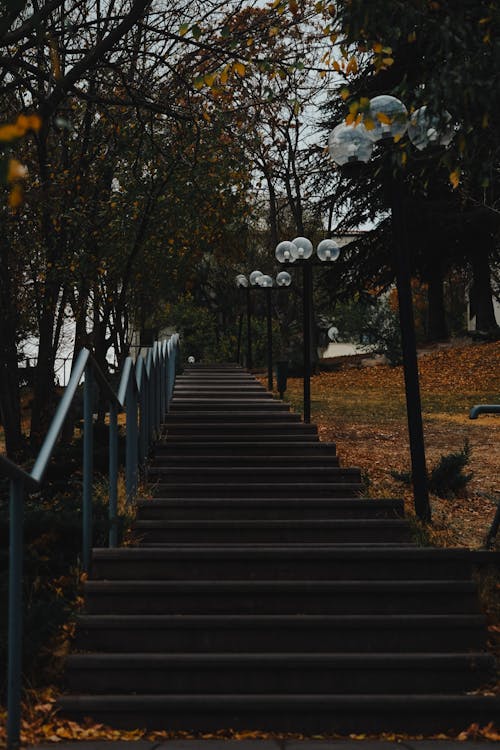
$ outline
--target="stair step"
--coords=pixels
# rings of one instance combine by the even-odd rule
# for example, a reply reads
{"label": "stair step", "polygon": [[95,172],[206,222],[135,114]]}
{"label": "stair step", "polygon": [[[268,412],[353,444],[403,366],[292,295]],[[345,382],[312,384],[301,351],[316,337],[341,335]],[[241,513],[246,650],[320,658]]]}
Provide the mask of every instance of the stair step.
{"label": "stair step", "polygon": [[251,400],[257,404],[259,402],[274,402],[273,394],[261,388],[238,387],[230,388],[226,387],[222,388],[204,388],[196,386],[185,387],[177,390],[173,400],[180,399],[191,399],[195,398],[223,400],[229,403],[232,401]]}
{"label": "stair step", "polygon": [[336,443],[320,443],[317,439],[302,441],[299,436],[295,443],[287,440],[281,442],[277,439],[271,441],[266,436],[266,440],[257,440],[249,441],[247,436],[236,443],[233,435],[230,441],[218,440],[203,441],[193,440],[188,443],[184,440],[169,438],[169,440],[157,443],[154,452],[155,459],[173,456],[178,454],[203,455],[215,452],[221,456],[268,456],[281,455],[285,453],[290,457],[331,456],[336,454]]}
{"label": "stair step", "polygon": [[206,422],[212,424],[221,422],[227,424],[237,423],[242,424],[249,424],[258,423],[260,428],[265,428],[269,422],[284,424],[293,423],[302,423],[299,415],[291,412],[261,409],[255,410],[243,410],[229,408],[217,410],[202,410],[197,408],[188,411],[176,410],[171,410],[166,423],[167,431],[173,423],[173,425],[189,424],[193,423],[197,424]]}
{"label": "stair step", "polygon": [[110,695],[94,696],[86,695],[64,696],[59,699],[59,706],[72,717],[82,719],[85,715],[121,728],[172,729],[198,731],[214,731],[226,728],[281,732],[298,732],[312,734],[333,732],[342,734],[391,731],[426,733],[467,729],[472,722],[484,725],[496,721],[500,712],[500,698],[492,696],[449,694],[445,695],[342,695],[302,694],[232,695],[228,693],[208,695]]}
{"label": "stair step", "polygon": [[292,547],[182,547],[134,547],[92,550],[92,578],[112,580],[227,580],[391,580],[433,580],[443,578],[462,581],[470,579],[473,565],[467,555],[452,551],[407,547],[386,548],[354,547],[303,547],[297,545]]}
{"label": "stair step", "polygon": [[[171,401],[169,413],[173,414],[196,410],[204,412],[229,410],[233,408],[239,411],[251,411],[255,410],[255,402],[243,399],[239,400],[232,399],[230,403],[222,399],[206,399],[192,397],[194,398],[175,398]],[[267,412],[284,412],[288,413],[290,410],[290,404],[273,399],[263,399],[258,406],[259,410],[264,410]]]}
{"label": "stair step", "polygon": [[426,652],[481,651],[486,647],[485,620],[484,615],[424,615],[420,614],[402,615],[397,614],[387,615],[230,615],[104,615],[82,615],[78,619],[76,648],[104,651],[199,652],[293,652],[303,650],[305,643],[310,653],[331,651],[344,652]]}
{"label": "stair step", "polygon": [[198,520],[192,521],[136,520],[133,526],[134,535],[145,542],[176,543],[176,544],[193,543],[288,543],[312,542],[317,544],[340,542],[412,542],[411,530],[406,520],[396,519],[318,519],[314,520],[283,520],[251,521]]}
{"label": "stair step", "polygon": [[301,614],[407,614],[411,613],[430,614],[479,614],[479,608],[475,584],[468,581],[283,581],[144,581],[87,581],[84,586],[89,614],[223,614]]}
{"label": "stair step", "polygon": [[202,421],[185,423],[178,421],[169,421],[166,426],[168,436],[173,435],[189,434],[199,439],[200,435],[216,435],[221,433],[229,435],[241,433],[246,433],[247,439],[250,434],[256,434],[264,436],[275,434],[280,434],[297,433],[302,435],[311,434],[317,435],[317,429],[315,425],[300,422],[284,421],[280,416],[280,421],[275,421],[252,423],[248,423],[240,421],[236,422],[208,422]]}
{"label": "stair step", "polygon": [[[313,431],[309,432],[289,432],[283,427],[281,431],[267,430],[263,436],[262,444],[268,444],[277,443],[281,446],[297,442],[302,444],[308,442],[319,444],[319,438],[317,433]],[[225,442],[232,441],[233,445],[236,443],[247,443],[250,437],[259,437],[253,435],[253,431],[241,428],[240,432],[232,432],[226,434],[222,431],[218,431],[204,435],[205,441],[205,451],[208,445],[212,446],[220,441]],[[195,442],[199,439],[201,431],[194,430],[189,432],[177,431],[168,435],[169,444],[169,451],[177,444],[178,447],[181,443],[188,444],[191,450]]]}
{"label": "stair step", "polygon": [[222,519],[229,520],[303,519],[382,518],[402,518],[404,514],[404,500],[347,498],[210,498],[157,498],[139,500],[137,504],[137,517],[141,520],[167,519],[174,520],[187,520]]}
{"label": "stair step", "polygon": [[163,466],[152,465],[148,471],[148,480],[162,484],[177,484],[185,478],[191,483],[197,482],[218,483],[223,481],[252,484],[277,483],[290,485],[293,481],[313,483],[351,483],[361,484],[361,470],[355,467],[343,468],[345,467],[317,465],[313,467],[295,465],[282,467],[276,466],[245,467],[225,465],[221,466]]}
{"label": "stair step", "polygon": [[68,657],[66,683],[70,691],[109,693],[214,694],[230,689],[232,694],[274,692],[284,694],[310,693],[345,694],[377,694],[466,692],[490,683],[494,674],[494,660],[491,655],[478,653],[462,654],[369,654],[293,653],[271,654],[244,654],[214,653],[210,654],[110,653],[106,654],[79,654]]}
{"label": "stair step", "polygon": [[220,498],[257,497],[264,495],[271,497],[283,497],[292,496],[305,498],[310,497],[344,497],[356,497],[363,493],[363,485],[353,481],[351,482],[328,482],[324,483],[316,482],[275,483],[221,482],[212,482],[208,484],[204,482],[158,483],[152,486],[151,490],[154,496],[191,497],[216,497]]}
{"label": "stair step", "polygon": [[160,455],[156,456],[149,470],[154,472],[166,468],[180,468],[184,466],[201,467],[207,466],[217,468],[247,469],[251,467],[255,469],[265,468],[280,469],[292,467],[314,471],[316,467],[321,468],[339,467],[339,459],[334,453],[330,456],[320,455],[306,455],[302,457],[286,455],[244,455],[236,453],[232,455],[221,455],[213,452],[200,455],[186,453],[184,454]]}

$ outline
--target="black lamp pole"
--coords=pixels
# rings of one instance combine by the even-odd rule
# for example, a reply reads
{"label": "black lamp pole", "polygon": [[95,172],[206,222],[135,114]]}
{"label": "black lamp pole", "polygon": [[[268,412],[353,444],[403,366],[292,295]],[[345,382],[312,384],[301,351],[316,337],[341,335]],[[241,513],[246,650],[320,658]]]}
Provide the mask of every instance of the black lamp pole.
{"label": "black lamp pole", "polygon": [[265,287],[266,295],[267,325],[267,343],[268,377],[268,390],[273,391],[273,365],[272,336],[272,300],[271,296],[273,287]]}
{"label": "black lamp pole", "polygon": [[252,357],[252,342],[251,319],[251,305],[250,286],[246,286],[247,310],[246,312],[247,320],[247,369],[251,370],[253,366]]}
{"label": "black lamp pole", "polygon": [[390,175],[393,240],[393,253],[398,299],[401,332],[407,415],[415,510],[418,517],[425,521],[431,521],[431,514],[428,490],[428,485],[418,367],[417,350],[411,284],[411,273],[404,212],[403,193],[404,187],[401,181]]}
{"label": "black lamp pole", "polygon": [[302,267],[303,277],[303,381],[304,423],[310,423],[311,419],[311,389],[310,385],[311,369],[311,332],[312,310],[312,267],[310,263],[304,262]]}

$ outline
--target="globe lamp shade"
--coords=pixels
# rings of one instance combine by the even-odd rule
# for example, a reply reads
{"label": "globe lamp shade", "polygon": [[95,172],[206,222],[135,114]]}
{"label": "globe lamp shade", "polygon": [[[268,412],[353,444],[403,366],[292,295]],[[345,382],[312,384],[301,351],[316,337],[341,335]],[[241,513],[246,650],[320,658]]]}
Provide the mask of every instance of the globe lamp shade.
{"label": "globe lamp shade", "polygon": [[307,259],[311,257],[313,253],[313,246],[310,240],[304,237],[296,237],[292,242],[293,247],[291,252],[294,260],[303,260]]}
{"label": "globe lamp shade", "polygon": [[267,275],[261,275],[258,279],[258,285],[264,288],[269,288],[273,286],[273,280],[271,276]]}
{"label": "globe lamp shade", "polygon": [[275,256],[279,263],[293,262],[294,260],[292,253],[293,249],[293,244],[288,241],[283,241],[278,244],[275,250]]}
{"label": "globe lamp shade", "polygon": [[317,255],[320,260],[324,262],[332,262],[337,260],[340,254],[340,249],[337,243],[333,240],[329,239],[325,239],[318,244],[317,249]]}
{"label": "globe lamp shade", "polygon": [[452,118],[449,112],[445,110],[441,116],[435,114],[431,114],[426,106],[422,106],[411,115],[408,126],[408,136],[413,145],[419,150],[423,150],[429,146],[438,145],[446,147],[450,144],[455,134],[455,128],[452,122]]}
{"label": "globe lamp shade", "polygon": [[235,279],[235,280],[237,287],[242,288],[248,287],[249,283],[248,279],[242,274],[238,274]]}
{"label": "globe lamp shade", "polygon": [[367,133],[369,138],[374,142],[382,140],[400,138],[406,132],[408,125],[408,114],[405,106],[398,98],[388,95],[381,95],[370,100],[367,123]]}
{"label": "globe lamp shade", "polygon": [[331,157],[337,165],[342,166],[351,163],[362,162],[367,164],[372,154],[373,148],[373,144],[368,135],[366,129],[362,123],[357,125],[351,124],[349,125],[343,122],[336,126],[329,136],[328,143],[328,150]]}
{"label": "globe lamp shade", "polygon": [[276,282],[279,287],[287,287],[291,285],[291,280],[292,282],[291,276],[288,272],[285,271],[279,272],[276,277]]}
{"label": "globe lamp shade", "polygon": [[257,286],[259,282],[258,283],[259,278],[264,274],[258,270],[256,270],[251,272],[249,277],[250,283],[253,286]]}

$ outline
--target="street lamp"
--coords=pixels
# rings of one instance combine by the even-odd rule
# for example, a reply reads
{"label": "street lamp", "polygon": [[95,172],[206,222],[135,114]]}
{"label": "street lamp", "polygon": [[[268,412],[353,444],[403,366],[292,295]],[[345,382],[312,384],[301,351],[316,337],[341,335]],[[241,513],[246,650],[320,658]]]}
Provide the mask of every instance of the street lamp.
{"label": "street lamp", "polygon": [[303,275],[303,369],[304,417],[304,422],[309,423],[311,416],[311,394],[310,387],[311,365],[311,333],[313,294],[312,283],[312,266],[316,264],[316,259],[321,263],[335,262],[340,254],[340,248],[334,240],[326,239],[319,243],[315,253],[312,242],[306,237],[298,237],[291,241],[284,241],[278,244],[275,250],[276,259],[281,263],[295,263],[302,267]]}
{"label": "street lamp", "polygon": [[284,288],[290,286],[292,278],[288,272],[284,271],[277,274],[275,281],[270,275],[261,275],[257,280],[257,284],[266,291],[267,341],[267,353],[268,375],[268,390],[273,391],[273,362],[272,339],[272,305],[271,294],[274,288]]}
{"label": "street lamp", "polygon": [[247,328],[247,350],[246,363],[248,371],[252,369],[252,347],[251,324],[251,308],[250,287],[250,283],[246,276],[242,274],[238,274],[235,279],[236,286],[241,289],[246,291],[246,306]]}
{"label": "street lamp", "polygon": [[285,287],[290,285],[291,281],[291,276],[286,272],[282,272],[277,275],[276,280],[258,270],[254,270],[249,274],[248,278],[243,274],[238,274],[235,279],[236,284],[238,288],[246,290],[247,300],[247,368],[252,369],[252,346],[251,323],[251,306],[250,289],[253,287],[268,290],[267,299],[267,317],[268,385],[270,391],[273,387],[272,370],[272,323],[271,292],[274,286],[279,287]]}
{"label": "street lamp", "polygon": [[[393,252],[401,329],[407,412],[415,509],[418,516],[427,522],[431,517],[429,499],[419,381],[414,318],[411,290],[411,273],[408,252],[405,243],[405,224],[401,181],[394,176],[391,169],[390,184],[393,237]],[[406,131],[413,145],[420,150],[433,145],[447,146],[452,140],[455,130],[448,112],[444,112],[441,117],[432,114],[425,106],[418,109],[409,117],[406,108],[400,100],[393,96],[384,95],[371,98],[365,118],[366,126],[362,124],[340,124],[330,133],[328,146],[331,157],[344,170],[369,161],[374,143],[393,143],[403,137]]]}

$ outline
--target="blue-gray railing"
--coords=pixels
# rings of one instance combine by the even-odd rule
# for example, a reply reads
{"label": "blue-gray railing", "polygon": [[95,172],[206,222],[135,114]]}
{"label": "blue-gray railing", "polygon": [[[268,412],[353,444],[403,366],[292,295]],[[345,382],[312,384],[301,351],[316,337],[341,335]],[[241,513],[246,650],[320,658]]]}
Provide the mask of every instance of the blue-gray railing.
{"label": "blue-gray railing", "polygon": [[175,333],[168,341],[156,342],[147,351],[146,357],[138,356],[135,363],[130,356],[125,360],[117,394],[111,387],[90,351],[82,349],[72,369],[71,375],[33,468],[29,473],[0,454],[0,474],[10,479],[10,524],[8,630],[8,674],[7,678],[8,704],[7,732],[9,750],[18,747],[20,738],[22,671],[22,610],[23,506],[26,492],[38,490],[83,376],[83,470],[82,525],[82,568],[89,571],[92,545],[92,514],[94,387],[98,386],[109,407],[109,547],[117,546],[118,537],[118,412],[126,411],[126,441],[125,474],[127,503],[131,505],[137,491],[139,471],[146,461],[151,443],[159,436],[162,422],[168,411],[174,385],[180,337]]}

